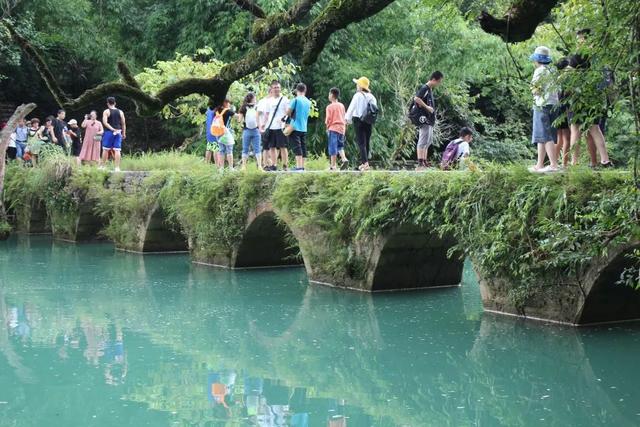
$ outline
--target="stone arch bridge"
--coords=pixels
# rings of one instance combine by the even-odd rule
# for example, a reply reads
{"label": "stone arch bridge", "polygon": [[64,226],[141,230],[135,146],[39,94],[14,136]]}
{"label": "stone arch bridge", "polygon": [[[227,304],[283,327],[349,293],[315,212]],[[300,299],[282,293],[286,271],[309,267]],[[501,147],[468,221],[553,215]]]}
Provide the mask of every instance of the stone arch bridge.
{"label": "stone arch bridge", "polygon": [[[300,225],[293,213],[278,207],[269,194],[256,200],[239,221],[240,231],[237,237],[221,247],[211,248],[201,237],[202,233],[187,230],[170,213],[158,189],[152,201],[144,211],[128,218],[118,217],[105,218],[97,213],[97,200],[88,195],[82,196],[73,212],[64,212],[64,222],[57,218],[62,213],[47,208],[45,203],[35,203],[22,212],[17,212],[19,230],[28,233],[52,232],[55,238],[79,242],[100,238],[101,231],[112,221],[128,222],[134,231],[124,239],[112,239],[118,249],[140,253],[191,252],[192,262],[230,269],[266,268],[304,266],[310,282],[344,289],[371,292],[430,289],[460,285],[465,257],[474,255],[460,252],[454,236],[441,236],[424,226],[405,224],[390,227],[375,235],[352,236],[348,248],[338,248],[320,243],[329,238],[326,231],[313,225]],[[574,325],[640,319],[640,293],[616,283],[621,273],[631,262],[627,255],[640,246],[640,238],[631,235],[626,243],[609,247],[606,255],[592,258],[580,275],[556,275],[557,283],[540,284],[543,291],[535,293],[522,304],[513,303],[508,291],[512,283],[496,275],[487,275],[477,270],[482,299],[486,311]],[[125,173],[116,181],[108,177],[105,185],[110,191],[123,192],[134,197],[148,173]],[[338,251],[346,252],[347,262],[335,262]]]}

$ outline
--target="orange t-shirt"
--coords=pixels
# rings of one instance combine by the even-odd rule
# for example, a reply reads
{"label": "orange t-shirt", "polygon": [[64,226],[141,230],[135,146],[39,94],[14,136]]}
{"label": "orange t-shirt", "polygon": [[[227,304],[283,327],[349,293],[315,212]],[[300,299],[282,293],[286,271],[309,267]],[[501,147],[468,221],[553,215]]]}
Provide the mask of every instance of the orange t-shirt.
{"label": "orange t-shirt", "polygon": [[325,123],[328,131],[333,131],[343,135],[345,134],[346,130],[345,108],[343,104],[339,102],[335,102],[328,105],[326,109],[326,116]]}

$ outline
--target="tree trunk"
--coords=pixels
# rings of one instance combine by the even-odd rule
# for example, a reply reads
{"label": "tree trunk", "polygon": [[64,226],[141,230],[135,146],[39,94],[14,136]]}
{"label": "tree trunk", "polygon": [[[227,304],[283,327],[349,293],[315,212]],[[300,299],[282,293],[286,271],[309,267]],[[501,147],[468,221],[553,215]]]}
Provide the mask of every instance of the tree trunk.
{"label": "tree trunk", "polygon": [[551,11],[561,0],[514,0],[512,5],[502,18],[497,18],[484,11],[479,18],[480,25],[485,32],[499,36],[506,42],[518,42],[527,40],[532,37],[538,25],[546,19]]}
{"label": "tree trunk", "polygon": [[[6,167],[6,153],[10,140],[11,135],[15,130],[19,121],[24,118],[37,107],[34,103],[31,103],[22,105],[17,108],[9,120],[5,128],[0,131],[0,226],[7,223],[7,216],[4,201],[4,182]],[[0,228],[0,240],[4,240],[10,236],[8,232],[3,233]]]}

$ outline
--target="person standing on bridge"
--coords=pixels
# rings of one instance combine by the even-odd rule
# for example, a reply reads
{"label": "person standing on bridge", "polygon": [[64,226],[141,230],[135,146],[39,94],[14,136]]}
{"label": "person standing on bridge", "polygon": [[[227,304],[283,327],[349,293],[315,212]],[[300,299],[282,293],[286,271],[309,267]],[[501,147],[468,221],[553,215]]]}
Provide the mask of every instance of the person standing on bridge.
{"label": "person standing on bridge", "polygon": [[102,121],[105,130],[103,135],[102,142],[103,151],[101,168],[104,168],[108,160],[109,153],[113,151],[115,163],[115,172],[120,172],[121,152],[122,141],[126,138],[126,126],[125,115],[120,109],[116,108],[116,101],[114,97],[107,97],[107,108],[103,113]]}
{"label": "person standing on bridge", "polygon": [[296,164],[295,171],[305,171],[305,159],[307,156],[306,139],[308,119],[311,111],[311,102],[306,96],[307,86],[303,83],[299,83],[296,87],[296,97],[287,112],[287,114],[290,119],[293,130],[289,137],[295,157]]}
{"label": "person standing on bridge", "polygon": [[412,106],[409,113],[409,117],[414,124],[418,127],[419,133],[417,145],[417,151],[418,169],[426,168],[431,166],[428,161],[428,151],[433,141],[433,133],[436,120],[436,106],[433,94],[433,90],[441,84],[444,77],[441,71],[436,71],[431,74],[429,81],[420,87],[414,97]]}
{"label": "person standing on bridge", "polygon": [[267,95],[267,96],[259,100],[257,104],[259,131],[261,139],[262,151],[262,165],[265,171],[271,170],[272,163],[269,151],[269,143],[265,137],[265,129],[268,124],[269,109],[272,96],[272,91],[270,86]]}
{"label": "person standing on bridge", "polygon": [[[557,159],[555,145],[557,141],[557,131],[553,124],[556,117],[556,107],[559,102],[559,97],[555,77],[549,67],[552,61],[550,49],[544,46],[539,46],[529,58],[534,62],[535,68],[531,84],[531,90],[534,98],[532,143],[537,147],[537,163],[529,169],[533,172],[543,173],[558,171]],[[550,165],[545,167],[545,157],[549,158]]]}
{"label": "person standing on bridge", "polygon": [[370,143],[373,126],[372,122],[376,119],[369,119],[373,110],[377,115],[377,102],[375,97],[370,90],[370,80],[366,77],[352,80],[356,85],[357,91],[353,97],[346,113],[346,120],[348,124],[353,124],[360,153],[360,163],[359,170],[364,171],[369,170]]}
{"label": "person standing on bridge", "polygon": [[335,87],[330,89],[329,96],[328,96],[330,103],[326,108],[325,124],[327,128],[328,142],[328,150],[330,158],[330,170],[337,170],[337,156],[340,155],[341,159],[341,169],[345,170],[348,165],[348,160],[345,154],[344,147],[345,131],[346,133],[345,107],[340,101],[340,90]]}

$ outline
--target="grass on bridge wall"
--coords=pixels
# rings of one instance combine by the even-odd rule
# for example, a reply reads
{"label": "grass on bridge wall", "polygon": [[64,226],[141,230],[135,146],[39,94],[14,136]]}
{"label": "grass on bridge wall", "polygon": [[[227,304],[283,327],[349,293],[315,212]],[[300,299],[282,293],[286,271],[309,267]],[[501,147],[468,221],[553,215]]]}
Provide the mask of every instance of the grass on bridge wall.
{"label": "grass on bridge wall", "polygon": [[[35,169],[10,167],[7,176],[7,199],[16,212],[26,215],[32,203],[45,203],[54,227],[70,232],[80,204],[89,198],[98,200],[95,210],[106,219],[105,236],[117,242],[128,244],[145,216],[156,203],[160,204],[174,222],[193,243],[193,257],[205,259],[230,252],[241,240],[248,211],[264,200],[271,201],[280,215],[294,228],[319,231],[317,235],[299,243],[312,258],[313,265],[335,275],[363,276],[363,262],[355,254],[354,247],[360,238],[377,234],[403,223],[420,225],[427,230],[454,237],[459,244],[456,248],[472,258],[477,269],[484,275],[506,279],[514,285],[510,295],[514,302],[521,302],[546,283],[558,283],[558,277],[576,276],[593,257],[605,254],[609,247],[640,239],[640,203],[629,172],[616,170],[598,172],[582,169],[546,176],[531,174],[522,166],[488,166],[481,172],[373,172],[364,174],[320,172],[291,174],[269,174],[254,172],[217,172],[192,157],[172,154],[141,159],[137,168],[134,160],[129,160],[128,169],[150,170],[149,175],[126,192],[104,186],[109,178],[112,184],[124,175],[115,174],[110,179],[106,172],[72,166],[65,160],[53,160]],[[637,287],[637,272],[627,284]]]}

